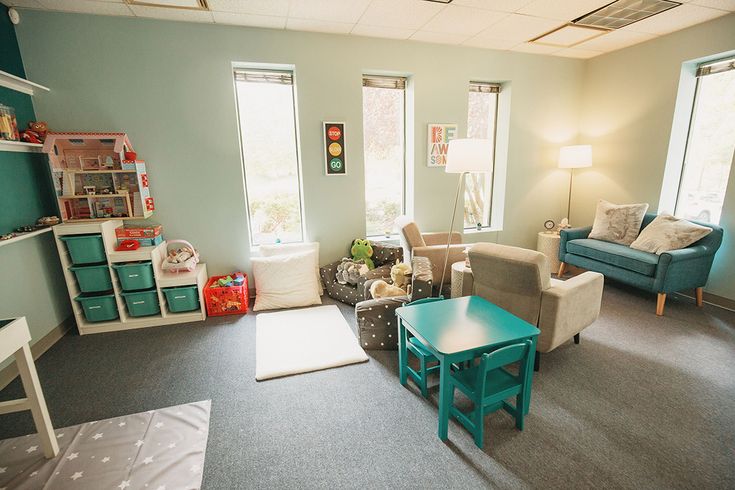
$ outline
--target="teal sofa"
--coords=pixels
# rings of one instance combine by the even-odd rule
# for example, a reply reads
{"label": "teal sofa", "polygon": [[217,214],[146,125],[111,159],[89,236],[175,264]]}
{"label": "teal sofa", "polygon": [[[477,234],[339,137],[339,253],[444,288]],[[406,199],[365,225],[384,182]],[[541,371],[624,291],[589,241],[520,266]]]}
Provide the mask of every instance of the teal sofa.
{"label": "teal sofa", "polygon": [[[706,284],[715,255],[721,244],[724,230],[715,224],[692,222],[714,229],[711,233],[688,247],[663,253],[658,255],[633,249],[625,245],[587,238],[593,227],[574,228],[561,231],[559,255],[561,263],[558,276],[563,276],[567,264],[604,274],[604,276],[644,290],[657,293],[658,297],[656,313],[662,316],[667,293],[695,289],[697,306],[702,306],[702,288]],[[641,230],[653,221],[655,214],[646,214],[642,223]]]}

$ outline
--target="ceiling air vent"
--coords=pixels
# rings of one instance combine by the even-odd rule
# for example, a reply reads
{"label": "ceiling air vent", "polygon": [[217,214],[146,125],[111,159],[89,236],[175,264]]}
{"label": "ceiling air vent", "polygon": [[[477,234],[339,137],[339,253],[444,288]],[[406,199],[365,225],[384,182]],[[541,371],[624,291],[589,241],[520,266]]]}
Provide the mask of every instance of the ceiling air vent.
{"label": "ceiling air vent", "polygon": [[572,24],[582,26],[612,30],[620,28],[676,7],[682,3],[668,0],[618,0],[614,2],[587,14],[572,21]]}
{"label": "ceiling air vent", "polygon": [[146,6],[166,8],[190,10],[209,10],[207,0],[125,0],[126,3],[130,5]]}

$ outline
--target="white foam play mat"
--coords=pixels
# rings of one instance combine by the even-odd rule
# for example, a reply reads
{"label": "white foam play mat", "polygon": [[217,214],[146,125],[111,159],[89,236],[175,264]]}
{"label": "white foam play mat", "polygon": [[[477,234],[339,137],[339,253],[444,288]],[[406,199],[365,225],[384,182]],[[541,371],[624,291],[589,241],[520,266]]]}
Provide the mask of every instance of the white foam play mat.
{"label": "white foam play mat", "polygon": [[278,312],[258,314],[256,320],[256,380],[261,381],[267,379],[342,366],[367,361],[368,357],[358,343],[350,327],[336,305],[323,306]]}
{"label": "white foam play mat", "polygon": [[45,459],[37,434],[33,434],[0,441],[0,489],[14,489],[135,490],[200,489],[208,435],[211,402],[207,400],[77,425],[55,430],[60,452],[54,459]]}

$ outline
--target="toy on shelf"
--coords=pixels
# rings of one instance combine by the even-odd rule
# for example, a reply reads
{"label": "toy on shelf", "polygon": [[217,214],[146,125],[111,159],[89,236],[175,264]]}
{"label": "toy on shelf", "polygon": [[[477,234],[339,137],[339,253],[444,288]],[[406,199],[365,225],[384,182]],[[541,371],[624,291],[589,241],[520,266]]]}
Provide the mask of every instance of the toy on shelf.
{"label": "toy on shelf", "polygon": [[16,117],[14,108],[0,104],[0,140],[19,141],[19,136]]}
{"label": "toy on shelf", "polygon": [[28,123],[28,129],[24,130],[20,132],[20,139],[25,142],[30,143],[39,144],[43,143],[46,137],[48,131],[48,127],[46,122],[38,121],[40,122],[32,122],[34,121]]}
{"label": "toy on shelf", "polygon": [[247,276],[241,272],[235,272],[226,276],[215,276],[209,279],[204,289],[204,297],[208,315],[212,316],[216,316],[247,313],[248,307],[248,285]]}
{"label": "toy on shelf", "polygon": [[123,219],[142,219],[150,217],[155,207],[151,196],[145,162],[126,159],[126,155],[138,157],[125,133],[105,133],[47,132],[45,136],[43,151],[48,154],[62,221],[75,221],[116,218]]}
{"label": "toy on shelf", "polygon": [[132,251],[136,250],[140,248],[140,242],[134,239],[128,239],[120,241],[115,249],[117,251]]}
{"label": "toy on shelf", "polygon": [[55,216],[46,216],[39,218],[37,221],[38,224],[44,226],[53,226],[59,223],[60,221],[59,217]]}
{"label": "toy on shelf", "polygon": [[[199,261],[199,254],[189,242],[182,240],[173,240],[166,243],[167,251],[167,255],[163,260],[161,269],[166,272],[191,272],[196,269],[196,265]],[[180,244],[184,245],[183,247],[171,248],[175,244]]]}

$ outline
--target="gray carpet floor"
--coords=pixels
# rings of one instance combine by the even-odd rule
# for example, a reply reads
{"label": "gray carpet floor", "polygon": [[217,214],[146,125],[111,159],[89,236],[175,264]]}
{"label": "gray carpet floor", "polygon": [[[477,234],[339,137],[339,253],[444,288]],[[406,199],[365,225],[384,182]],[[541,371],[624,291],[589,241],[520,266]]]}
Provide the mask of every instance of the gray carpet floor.
{"label": "gray carpet floor", "polygon": [[[84,336],[69,333],[36,362],[52,419],[57,427],[200,400],[212,399],[211,424],[204,475],[205,489],[294,488],[735,488],[735,313],[708,306],[698,310],[688,298],[669,298],[665,318],[654,316],[655,296],[606,284],[601,318],[583,333],[580,346],[569,343],[542,357],[541,370],[534,378],[532,407],[523,432],[516,431],[511,416],[499,411],[486,419],[485,450],[478,450],[469,434],[452,421],[447,444],[437,439],[436,379],[429,400],[423,399],[412,384],[407,389],[398,384],[396,351],[370,351],[368,363],[262,382],[255,382],[255,316],[211,318],[205,323]],[[24,413],[0,416],[0,439],[33,432],[31,416]],[[22,391],[17,380],[0,393],[0,400],[18,396]],[[345,316],[354,327],[353,308],[340,305]]]}

